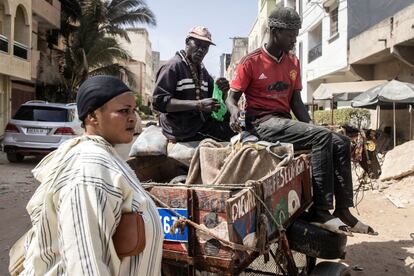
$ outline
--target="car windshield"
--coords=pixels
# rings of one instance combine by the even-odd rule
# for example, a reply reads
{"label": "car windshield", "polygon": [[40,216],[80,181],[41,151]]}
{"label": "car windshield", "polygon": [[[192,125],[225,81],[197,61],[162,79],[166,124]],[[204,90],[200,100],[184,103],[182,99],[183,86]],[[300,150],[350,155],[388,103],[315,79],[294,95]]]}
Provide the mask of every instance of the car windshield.
{"label": "car windshield", "polygon": [[21,106],[12,119],[19,120],[34,121],[57,122],[69,122],[69,117],[68,110],[66,109],[56,107],[34,106]]}

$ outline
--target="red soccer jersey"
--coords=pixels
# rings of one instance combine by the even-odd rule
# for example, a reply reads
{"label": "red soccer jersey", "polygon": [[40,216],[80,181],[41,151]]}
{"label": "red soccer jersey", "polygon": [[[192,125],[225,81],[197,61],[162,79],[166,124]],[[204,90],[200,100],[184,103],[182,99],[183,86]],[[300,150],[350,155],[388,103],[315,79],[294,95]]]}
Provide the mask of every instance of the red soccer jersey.
{"label": "red soccer jersey", "polygon": [[235,74],[231,82],[231,88],[245,93],[246,103],[246,108],[247,116],[255,116],[260,117],[267,114],[279,114],[285,117],[290,117],[290,102],[294,91],[302,89],[300,74],[300,69],[299,62],[295,55],[291,54],[284,54],[279,62],[262,47],[249,54],[242,59],[237,67]]}

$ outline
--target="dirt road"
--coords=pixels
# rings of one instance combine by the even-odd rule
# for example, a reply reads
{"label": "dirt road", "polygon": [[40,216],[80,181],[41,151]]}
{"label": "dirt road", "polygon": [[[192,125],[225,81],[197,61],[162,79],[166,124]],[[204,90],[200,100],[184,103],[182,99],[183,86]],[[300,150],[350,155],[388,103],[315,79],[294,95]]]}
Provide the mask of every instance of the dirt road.
{"label": "dirt road", "polygon": [[0,152],[0,157],[0,275],[8,275],[8,270],[7,270],[9,262],[8,252],[13,243],[24,233],[30,228],[30,220],[25,208],[27,203],[37,186],[30,172],[39,160],[34,158],[26,159],[22,164],[10,164],[7,160],[4,153]]}
{"label": "dirt road", "polygon": [[[378,190],[365,192],[364,198],[358,207],[361,220],[370,224],[379,232],[380,236],[357,235],[348,239],[347,255],[344,261],[352,267],[360,268],[364,271],[354,271],[353,275],[359,276],[388,275],[396,276],[403,275],[414,275],[414,177],[412,177],[391,185],[380,193]],[[8,251],[12,244],[29,228],[30,223],[25,207],[36,187],[30,171],[39,160],[29,159],[20,164],[9,164],[4,154],[0,152],[0,264],[0,275],[7,275],[8,259]],[[406,207],[398,210],[384,195],[390,194],[401,202]]]}
{"label": "dirt road", "polygon": [[[358,207],[361,220],[371,225],[375,230],[379,232],[379,236],[356,235],[348,239],[347,254],[345,261],[351,266],[356,266],[363,269],[363,271],[354,271],[352,275],[364,275],[368,276],[379,275],[414,275],[414,177],[409,177],[402,181],[391,184],[389,187],[381,192],[377,191],[372,191],[366,192],[363,200]],[[391,195],[405,206],[400,209],[393,205],[390,200],[384,196]]]}

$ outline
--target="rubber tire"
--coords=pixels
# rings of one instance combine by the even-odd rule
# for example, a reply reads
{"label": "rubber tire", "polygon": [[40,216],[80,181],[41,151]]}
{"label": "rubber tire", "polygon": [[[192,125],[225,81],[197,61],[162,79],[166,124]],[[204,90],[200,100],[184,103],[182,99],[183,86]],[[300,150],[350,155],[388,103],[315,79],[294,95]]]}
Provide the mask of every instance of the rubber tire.
{"label": "rubber tire", "polygon": [[23,161],[24,160],[24,156],[18,153],[7,153],[7,158],[10,163],[19,163]]}
{"label": "rubber tire", "polygon": [[308,222],[300,219],[296,219],[287,230],[287,236],[289,241],[289,245],[291,249],[311,257],[327,259],[336,259],[345,257],[345,252],[347,237],[343,235],[336,234],[311,224]]}
{"label": "rubber tire", "polygon": [[187,175],[180,175],[175,177],[169,181],[169,184],[176,184],[180,183],[185,184],[187,177]]}
{"label": "rubber tire", "polygon": [[328,262],[322,262],[318,264],[310,275],[311,276],[352,276],[351,271],[351,269],[346,265],[342,263]]}

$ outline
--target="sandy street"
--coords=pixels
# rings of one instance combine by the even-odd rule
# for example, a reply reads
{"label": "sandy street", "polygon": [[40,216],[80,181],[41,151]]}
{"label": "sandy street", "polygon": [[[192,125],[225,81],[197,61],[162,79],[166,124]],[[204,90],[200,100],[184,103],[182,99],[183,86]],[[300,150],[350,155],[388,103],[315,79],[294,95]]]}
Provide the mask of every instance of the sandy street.
{"label": "sandy street", "polygon": [[30,228],[30,220],[25,208],[27,203],[37,186],[35,183],[30,171],[36,165],[39,160],[32,158],[27,158],[22,164],[10,164],[7,160],[5,155],[2,151],[0,154],[0,220],[0,275],[8,275],[8,269],[9,260],[8,253],[10,248],[17,239]]}
{"label": "sandy street", "polygon": [[[358,207],[360,217],[363,221],[372,225],[380,234],[379,236],[356,235],[348,239],[348,248],[345,262],[356,269],[362,269],[362,271],[354,271],[352,275],[390,275],[394,276],[405,275],[414,275],[414,177],[410,177],[390,185],[382,185],[382,191],[366,191],[363,200]],[[0,232],[0,275],[7,275],[8,260],[8,251],[12,244],[29,228],[30,223],[25,207],[36,187],[30,171],[37,163],[39,159],[28,159],[20,164],[10,164],[6,159],[4,153],[0,153],[0,213],[1,223]],[[397,208],[385,195],[390,195],[404,205],[404,208]]]}

